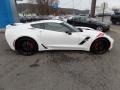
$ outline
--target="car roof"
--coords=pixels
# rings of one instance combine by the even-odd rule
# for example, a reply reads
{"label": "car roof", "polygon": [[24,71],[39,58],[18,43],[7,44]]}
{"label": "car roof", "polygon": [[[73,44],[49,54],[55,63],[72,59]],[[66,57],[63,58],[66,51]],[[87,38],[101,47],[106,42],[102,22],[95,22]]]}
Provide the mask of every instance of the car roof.
{"label": "car roof", "polygon": [[76,15],[75,16],[71,16],[71,17],[67,19],[73,19],[84,18],[88,18],[88,16],[84,16]]}
{"label": "car roof", "polygon": [[87,16],[75,16],[72,18],[82,18],[80,17],[84,18],[87,18]]}
{"label": "car roof", "polygon": [[51,22],[56,23],[63,23],[63,21],[57,20],[39,20],[41,21],[36,21],[28,23],[25,24],[30,24],[43,23],[47,23]]}

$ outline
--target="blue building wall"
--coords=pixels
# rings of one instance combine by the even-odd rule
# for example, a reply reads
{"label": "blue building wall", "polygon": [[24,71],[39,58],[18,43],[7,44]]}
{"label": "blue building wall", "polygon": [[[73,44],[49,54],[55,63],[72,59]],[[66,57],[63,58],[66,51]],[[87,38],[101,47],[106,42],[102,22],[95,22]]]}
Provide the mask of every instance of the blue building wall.
{"label": "blue building wall", "polygon": [[12,10],[11,1],[9,0],[1,0],[0,7],[0,28],[5,28],[6,26],[7,25],[13,23],[14,23],[14,19]]}

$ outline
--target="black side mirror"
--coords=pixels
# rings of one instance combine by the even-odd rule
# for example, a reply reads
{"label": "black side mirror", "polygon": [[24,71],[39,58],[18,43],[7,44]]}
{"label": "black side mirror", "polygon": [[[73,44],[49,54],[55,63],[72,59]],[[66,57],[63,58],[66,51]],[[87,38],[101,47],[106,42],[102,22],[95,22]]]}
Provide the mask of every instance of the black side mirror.
{"label": "black side mirror", "polygon": [[72,35],[72,32],[68,31],[64,32],[68,34],[68,35]]}
{"label": "black side mirror", "polygon": [[92,23],[90,20],[89,23]]}
{"label": "black side mirror", "polygon": [[76,28],[81,32],[82,32],[84,31],[80,28]]}

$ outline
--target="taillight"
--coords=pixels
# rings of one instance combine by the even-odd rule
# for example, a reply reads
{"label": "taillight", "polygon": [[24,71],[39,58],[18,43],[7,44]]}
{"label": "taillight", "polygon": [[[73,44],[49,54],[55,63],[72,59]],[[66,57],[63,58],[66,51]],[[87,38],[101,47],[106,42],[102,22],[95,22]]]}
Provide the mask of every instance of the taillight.
{"label": "taillight", "polygon": [[102,32],[96,37],[103,37],[104,35],[104,33]]}

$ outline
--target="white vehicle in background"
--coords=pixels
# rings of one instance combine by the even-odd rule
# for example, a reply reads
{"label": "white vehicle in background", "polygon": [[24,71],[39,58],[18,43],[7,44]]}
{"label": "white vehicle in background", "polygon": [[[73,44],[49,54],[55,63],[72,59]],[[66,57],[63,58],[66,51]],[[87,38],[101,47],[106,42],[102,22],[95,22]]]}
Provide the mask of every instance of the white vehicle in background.
{"label": "white vehicle in background", "polygon": [[[62,21],[56,20],[43,20],[34,22],[29,23],[21,24],[8,25],[6,28],[5,36],[7,41],[9,45],[12,50],[15,50],[21,54],[26,55],[31,55],[37,52],[37,51],[54,50],[79,50],[90,51],[97,54],[101,54],[106,52],[112,48],[114,40],[109,36],[102,32],[93,30],[87,30],[87,28],[82,28],[78,27],[76,28]],[[89,27],[88,29],[90,29]]]}

